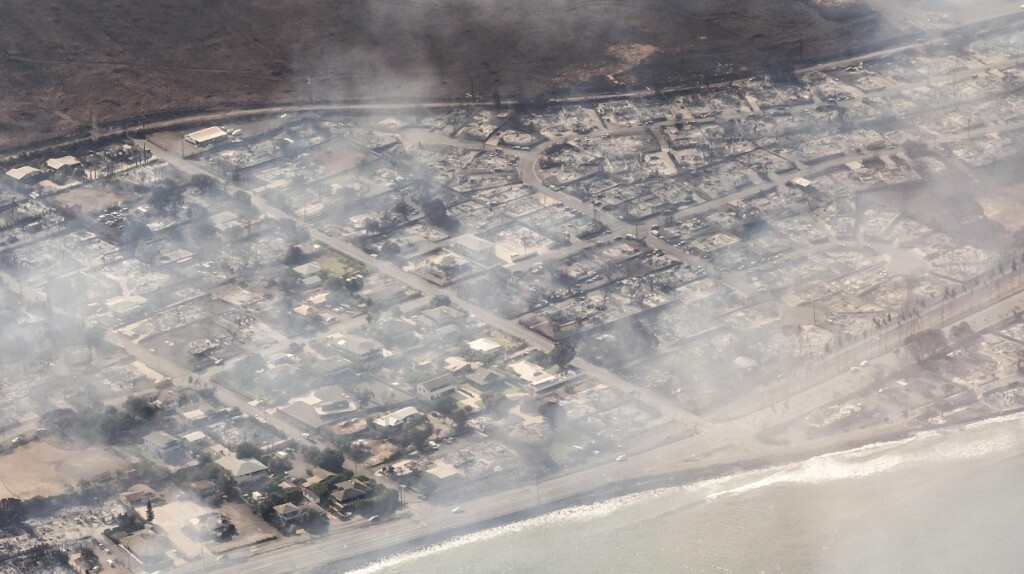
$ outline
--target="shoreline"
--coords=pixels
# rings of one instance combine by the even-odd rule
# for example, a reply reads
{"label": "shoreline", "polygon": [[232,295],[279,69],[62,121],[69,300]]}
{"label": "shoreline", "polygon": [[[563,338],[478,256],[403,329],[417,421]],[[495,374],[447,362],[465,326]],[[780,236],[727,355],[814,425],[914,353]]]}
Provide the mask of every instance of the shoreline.
{"label": "shoreline", "polygon": [[[536,504],[495,517],[489,518],[394,542],[386,546],[347,557],[329,560],[295,572],[346,572],[371,567],[376,562],[389,557],[424,551],[431,547],[492,529],[510,525],[568,509],[610,501],[621,497],[670,488],[681,488],[701,482],[725,478],[744,473],[760,471],[807,461],[816,457],[847,452],[871,446],[891,444],[912,439],[927,432],[956,429],[963,430],[972,425],[1014,416],[1024,413],[1024,406],[1003,411],[911,430],[893,430],[881,429],[876,433],[867,432],[864,440],[848,439],[832,442],[821,439],[824,444],[781,454],[764,455],[728,462],[720,462],[676,472],[651,475],[639,481],[625,479],[598,486],[589,492],[574,494]],[[663,445],[649,450],[655,451],[669,445]]]}

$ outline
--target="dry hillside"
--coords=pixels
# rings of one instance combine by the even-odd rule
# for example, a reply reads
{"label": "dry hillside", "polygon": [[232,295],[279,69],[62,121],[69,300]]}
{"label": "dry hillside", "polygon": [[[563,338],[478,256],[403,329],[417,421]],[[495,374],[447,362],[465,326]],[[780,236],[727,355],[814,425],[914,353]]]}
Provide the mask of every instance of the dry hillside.
{"label": "dry hillside", "polygon": [[143,114],[282,102],[347,99],[374,96],[431,97],[459,96],[472,90],[489,97],[496,89],[504,94],[536,93],[544,89],[600,89],[606,73],[618,73],[625,82],[641,85],[668,83],[723,63],[754,67],[767,62],[794,59],[801,49],[805,58],[834,53],[884,37],[888,33],[873,11],[859,10],[826,13],[805,0],[427,0],[293,0],[286,2],[255,2],[232,0],[36,0],[8,2],[0,22],[0,147],[8,147]]}

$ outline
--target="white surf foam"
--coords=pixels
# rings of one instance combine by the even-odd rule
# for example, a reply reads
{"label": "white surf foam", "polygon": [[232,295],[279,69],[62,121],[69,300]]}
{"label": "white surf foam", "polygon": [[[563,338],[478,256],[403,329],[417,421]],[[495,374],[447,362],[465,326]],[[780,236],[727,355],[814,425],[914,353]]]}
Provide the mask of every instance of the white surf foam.
{"label": "white surf foam", "polygon": [[[1021,447],[1024,443],[1024,427],[1017,423],[1024,421],[1024,412],[946,429],[922,431],[905,439],[870,444],[848,450],[816,456],[804,461],[716,480],[718,485],[724,486],[756,474],[772,473],[752,481],[710,493],[706,499],[712,500],[725,495],[739,494],[780,483],[818,483],[871,476],[898,468],[929,463],[976,458]],[[1004,426],[982,435],[975,430],[1001,424]]]}
{"label": "white surf foam", "polygon": [[[383,558],[352,572],[352,574],[376,574],[412,561],[464,546],[541,526],[590,520],[608,515],[623,507],[682,490],[693,492],[711,492],[705,496],[708,501],[727,495],[735,495],[781,483],[816,483],[871,476],[909,465],[979,457],[1020,447],[1024,442],[1024,412],[985,420],[955,428],[922,431],[904,439],[869,444],[846,450],[817,456],[801,462],[748,471],[673,487],[662,488],[623,496],[605,501],[562,509],[536,517],[492,528]],[[983,435],[962,432],[1001,423],[1018,423]],[[911,445],[922,447],[916,450],[905,448]]]}
{"label": "white surf foam", "polygon": [[618,497],[604,501],[557,510],[535,517],[461,536],[442,542],[380,559],[367,566],[350,572],[349,574],[375,574],[411,561],[475,543],[491,540],[508,534],[542,526],[564,523],[587,521],[608,515],[623,507],[666,494],[679,491],[681,487],[667,487]]}

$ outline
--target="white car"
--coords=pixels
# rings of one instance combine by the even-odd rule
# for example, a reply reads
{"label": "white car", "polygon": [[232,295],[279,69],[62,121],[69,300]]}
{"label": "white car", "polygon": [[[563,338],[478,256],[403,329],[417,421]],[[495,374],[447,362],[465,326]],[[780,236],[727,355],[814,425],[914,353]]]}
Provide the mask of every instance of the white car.
{"label": "white car", "polygon": [[454,507],[451,512],[454,514],[459,514],[463,512],[463,508],[461,507]]}

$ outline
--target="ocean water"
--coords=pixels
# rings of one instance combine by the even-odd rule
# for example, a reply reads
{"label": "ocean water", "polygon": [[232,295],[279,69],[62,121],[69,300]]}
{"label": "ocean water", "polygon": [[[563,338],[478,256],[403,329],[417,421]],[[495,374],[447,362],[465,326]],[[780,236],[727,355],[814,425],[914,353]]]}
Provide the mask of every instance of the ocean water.
{"label": "ocean water", "polygon": [[396,573],[539,573],[730,572],[981,573],[1024,572],[1024,416],[1017,415],[952,429],[922,433],[909,439],[820,456],[803,462],[749,472],[695,484],[641,493],[591,505],[575,507],[456,539],[418,551],[390,557],[357,571],[361,574]]}

